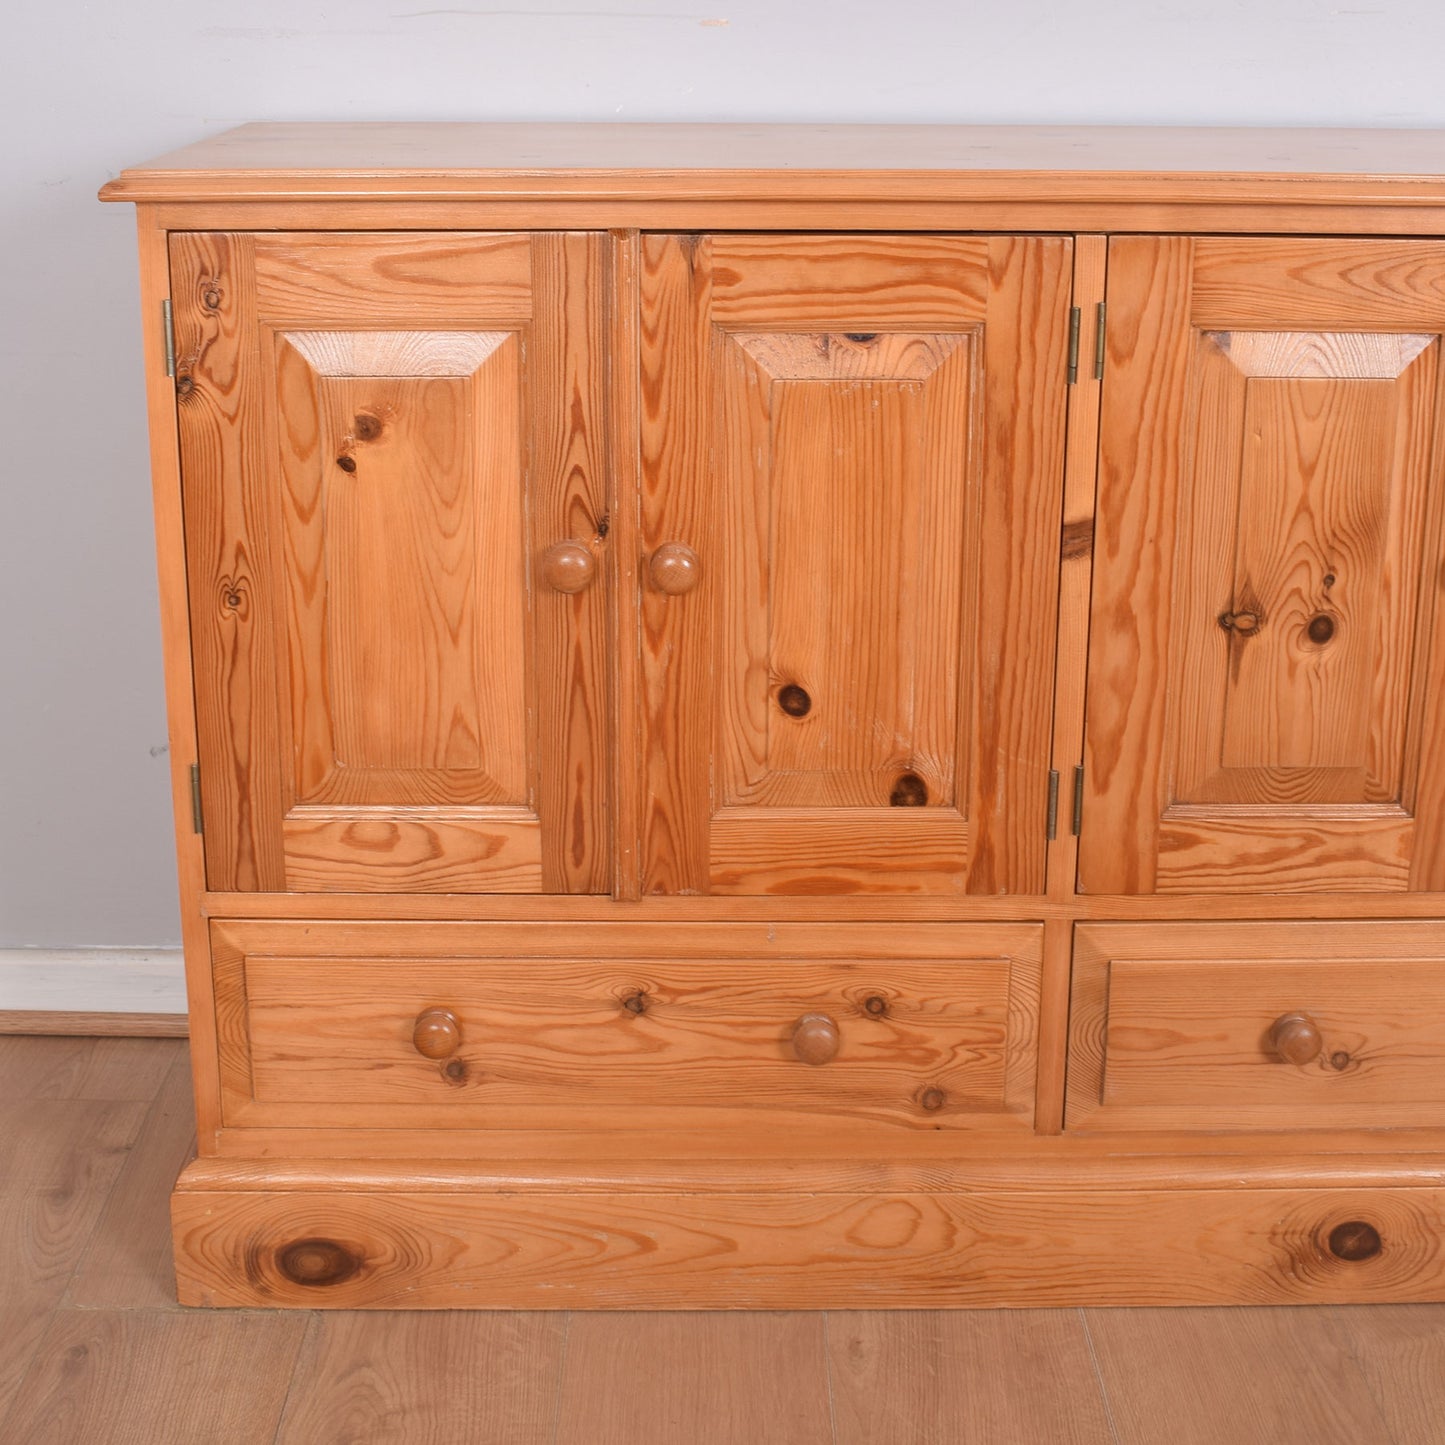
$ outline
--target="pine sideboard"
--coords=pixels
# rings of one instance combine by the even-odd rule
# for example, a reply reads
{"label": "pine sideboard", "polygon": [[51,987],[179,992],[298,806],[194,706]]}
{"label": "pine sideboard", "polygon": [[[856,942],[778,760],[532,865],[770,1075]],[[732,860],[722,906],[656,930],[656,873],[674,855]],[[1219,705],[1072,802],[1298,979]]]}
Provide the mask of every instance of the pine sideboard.
{"label": "pine sideboard", "polygon": [[187,1304],[374,1307],[800,1307],[1445,1300],[1445,133],[813,126],[249,125],[121,174],[102,195],[135,204],[199,1151],[172,1196],[179,1293]]}

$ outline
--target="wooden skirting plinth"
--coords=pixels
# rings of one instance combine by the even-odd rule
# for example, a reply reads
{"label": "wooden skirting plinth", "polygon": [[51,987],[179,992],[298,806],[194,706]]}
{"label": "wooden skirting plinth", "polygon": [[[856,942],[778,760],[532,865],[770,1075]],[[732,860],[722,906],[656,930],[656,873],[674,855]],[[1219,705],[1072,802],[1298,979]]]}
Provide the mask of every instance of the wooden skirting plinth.
{"label": "wooden skirting plinth", "polygon": [[172,1198],[180,1300],[190,1305],[319,1308],[822,1308],[1336,1303],[1445,1300],[1445,1188],[1435,1184],[1344,1187],[1191,1187],[1187,1179],[1167,1188],[982,1189],[975,1191],[688,1191],[638,1187],[579,1190],[543,1178],[413,1182],[328,1167],[326,1179],[291,1176],[268,1188],[262,1165],[236,1164],[232,1188],[211,1160],[184,1173]]}

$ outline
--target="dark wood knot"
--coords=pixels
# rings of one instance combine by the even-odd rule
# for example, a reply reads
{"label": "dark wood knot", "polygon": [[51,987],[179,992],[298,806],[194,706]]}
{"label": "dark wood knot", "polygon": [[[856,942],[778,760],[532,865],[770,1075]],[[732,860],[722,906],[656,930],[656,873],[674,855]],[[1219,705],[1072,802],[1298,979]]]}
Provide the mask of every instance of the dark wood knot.
{"label": "dark wood knot", "polygon": [[1259,613],[1248,611],[1227,611],[1219,615],[1218,621],[1221,628],[1242,637],[1254,636],[1260,630],[1263,620]]}
{"label": "dark wood knot", "polygon": [[780,688],[777,697],[778,704],[784,713],[792,717],[799,718],[805,717],[811,711],[812,701],[808,692],[798,684],[789,683]]}
{"label": "dark wood knot", "polygon": [[195,387],[193,377],[188,373],[178,373],[175,380],[175,388],[177,396],[182,398],[191,394]]}
{"label": "dark wood knot", "polygon": [[380,418],[370,413],[362,412],[356,415],[353,420],[353,434],[358,441],[369,442],[380,436],[383,429],[383,424]]}
{"label": "dark wood knot", "polygon": [[1337,1071],[1343,1071],[1349,1067],[1352,1061],[1352,1057],[1348,1052],[1341,1050],[1332,1053],[1329,1058],[1329,1065]]}
{"label": "dark wood knot", "polygon": [[222,302],[222,292],[218,285],[211,283],[205,286],[201,294],[202,303],[205,309],[213,312],[219,310]]}
{"label": "dark wood knot", "polygon": [[895,783],[889,798],[890,807],[917,807],[926,805],[928,796],[927,787],[923,779],[910,771],[899,776]]}
{"label": "dark wood knot", "polygon": [[1367,1222],[1353,1219],[1340,1224],[1330,1231],[1328,1238],[1328,1248],[1335,1257],[1345,1262],[1360,1262],[1377,1256],[1382,1251],[1382,1239],[1376,1228]]}
{"label": "dark wood knot", "polygon": [[1307,634],[1311,642],[1320,646],[1327,644],[1332,638],[1337,628],[1334,619],[1327,614],[1321,613],[1311,618],[1307,626]]}
{"label": "dark wood knot", "polygon": [[344,454],[336,458],[336,465],[349,474],[354,474],[357,469],[357,462],[350,456]]}
{"label": "dark wood knot", "polygon": [[923,1089],[917,1101],[924,1111],[935,1112],[942,1108],[946,1101],[946,1096],[943,1090],[933,1087]]}
{"label": "dark wood knot", "polygon": [[352,1278],[362,1269],[363,1261],[359,1255],[336,1241],[323,1238],[305,1238],[291,1243],[278,1250],[276,1257],[277,1268],[284,1277],[299,1285],[315,1287],[334,1286]]}
{"label": "dark wood knot", "polygon": [[467,1066],[462,1059],[453,1057],[440,1066],[440,1072],[447,1081],[454,1084],[464,1083],[467,1078]]}
{"label": "dark wood knot", "polygon": [[863,333],[844,333],[845,339],[850,342],[858,344],[868,344],[877,340],[877,333]]}
{"label": "dark wood knot", "polygon": [[875,994],[864,998],[863,1006],[866,1013],[874,1018],[886,1016],[888,1010],[888,1000],[883,996]]}
{"label": "dark wood knot", "polygon": [[649,1000],[646,991],[639,989],[625,996],[622,1000],[622,1008],[635,1015],[640,1015],[646,1012],[649,1005]]}

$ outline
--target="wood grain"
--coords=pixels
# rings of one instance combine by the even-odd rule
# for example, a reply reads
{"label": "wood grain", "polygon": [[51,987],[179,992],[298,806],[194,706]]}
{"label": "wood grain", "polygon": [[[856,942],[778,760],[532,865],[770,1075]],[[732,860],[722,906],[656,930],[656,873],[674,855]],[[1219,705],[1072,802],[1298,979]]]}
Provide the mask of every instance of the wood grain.
{"label": "wood grain", "polygon": [[[1053,196],[1075,206],[1100,193],[1148,204],[1245,197],[1267,204],[1365,202],[1402,207],[1437,202],[1442,192],[1440,131],[1423,129],[1194,128],[1181,127],[673,124],[289,123],[244,125],[128,170],[103,189],[104,200],[233,197],[324,197],[331,207],[356,197],[484,196],[491,198],[569,194],[633,199],[655,206],[679,197],[771,198],[796,207],[825,196],[861,204],[882,198],[952,196],[966,203],[1003,195],[1020,199]],[[1317,217],[1314,230],[1332,229]]]}
{"label": "wood grain", "polygon": [[1334,1335],[1368,1385],[1374,1401],[1395,1445],[1430,1445],[1438,1433],[1442,1404],[1442,1382],[1445,1378],[1445,1321],[1438,1312],[1416,1304],[1370,1308],[1339,1306],[1331,1311]]}
{"label": "wood grain", "polygon": [[1062,462],[1069,244],[1056,238],[728,236],[650,241],[642,297],[644,549],[682,540],[700,556],[704,581],[684,598],[645,597],[641,688],[652,820],[644,832],[645,891],[757,893],[1015,891],[1042,887],[1044,836],[1016,819],[1043,818],[1047,774],[1048,690],[1057,581],[1058,472]]}
{"label": "wood grain", "polygon": [[300,1349],[275,1445],[333,1445],[364,1440],[370,1445],[440,1445],[464,1439],[470,1445],[551,1445],[566,1323],[558,1314],[341,1314],[313,1317]]}
{"label": "wood grain", "polygon": [[[1445,1120],[1445,1032],[1438,1021],[1445,1006],[1445,937],[1438,925],[1240,924],[1079,926],[1077,934],[1068,1121],[1069,1129],[1311,1129],[1437,1127]],[[1298,1009],[1308,1013],[1325,1037],[1320,1056],[1304,1067],[1282,1063],[1268,1042],[1274,1020]]]}
{"label": "wood grain", "polygon": [[600,235],[552,234],[532,238],[532,284],[536,310],[530,338],[529,528],[533,559],[540,559],[556,541],[571,539],[584,544],[602,563],[603,576],[578,594],[564,595],[532,583],[532,673],[536,690],[535,790],[542,827],[542,891],[549,893],[606,893],[611,885],[609,678],[613,648],[608,561],[611,554],[608,485],[608,385],[611,360],[605,323],[608,245]]}
{"label": "wood grain", "polygon": [[[612,960],[512,956],[486,961],[443,955],[413,957],[398,979],[394,953],[367,957],[246,953],[228,962],[219,978],[228,1122],[233,1124],[651,1131],[661,1127],[742,1131],[734,1147],[765,1118],[773,1129],[866,1133],[881,1126],[931,1130],[964,1127],[1017,1127],[1031,1115],[1038,931],[1014,928],[996,939],[1014,952],[991,957],[960,934],[953,957],[931,964],[896,958],[815,961],[776,955],[762,965],[714,954],[690,963],[643,955]],[[788,1041],[800,1016],[824,1012],[839,1023],[844,1046],[825,1070],[799,1066]],[[439,1067],[413,1047],[412,1025],[426,1007],[451,1009],[461,1028],[455,1067]],[[328,1020],[321,1040],[314,1034],[320,1014]]]}
{"label": "wood grain", "polygon": [[0,1010],[0,1035],[43,1035],[60,1037],[87,1036],[171,1038],[185,1038],[188,1032],[187,1014],[175,1013],[56,1011],[24,1009],[20,1010]]}
{"label": "wood grain", "polygon": [[1048,1441],[1060,1445],[1112,1445],[1113,1440],[1079,1312],[1058,1310],[1002,1311],[966,1314],[916,1310],[896,1312],[840,1312],[827,1316],[827,1337],[837,1445],[900,1445],[952,1441]]}
{"label": "wood grain", "polygon": [[183,1045],[170,1046],[174,1061],[147,1113],[142,1128],[128,1154],[68,1289],[67,1304],[82,1308],[168,1308],[174,1306],[175,1286],[168,1218],[168,1197],[181,1170],[196,1152],[195,1116],[191,1098],[189,1058]]}
{"label": "wood grain", "polygon": [[175,1445],[213,1445],[220,1427],[231,1440],[269,1440],[279,1421],[293,1364],[306,1322],[301,1317],[272,1315],[193,1316],[137,1310],[59,1312],[49,1327],[5,1425],[12,1445],[69,1445],[79,1439],[99,1445],[146,1445],[160,1438]]}
{"label": "wood grain", "polygon": [[431,324],[451,329],[462,317],[486,314],[500,323],[524,323],[534,314],[530,238],[524,234],[437,233],[360,235],[315,231],[281,230],[254,238],[258,313],[285,323],[304,316],[324,317],[343,329],[403,327]]}
{"label": "wood grain", "polygon": [[1222,1440],[1248,1445],[1337,1440],[1369,1445],[1394,1445],[1395,1441],[1360,1370],[1336,1336],[1326,1312],[1279,1309],[1226,1311],[1086,1311],[1087,1323],[1117,1440],[1123,1445],[1155,1445],[1164,1430],[1175,1445],[1213,1445]]}
{"label": "wood grain", "polygon": [[[7,1441],[15,1437],[5,1424],[6,1412],[38,1350],[49,1316],[62,1301],[71,1275],[86,1248],[146,1112],[141,1103],[42,1099],[22,1100],[0,1097],[0,1231],[0,1378],[0,1425]],[[54,1040],[23,1040],[37,1060],[54,1048]]]}
{"label": "wood grain", "polygon": [[174,1060],[175,1045],[143,1038],[105,1036],[57,1038],[44,1044],[32,1038],[0,1037],[0,1098],[8,1102],[45,1099],[149,1102],[165,1079]]}
{"label": "wood grain", "polygon": [[1193,243],[1136,238],[1111,242],[1111,352],[1102,435],[1099,534],[1108,558],[1096,580],[1091,647],[1089,764],[1081,878],[1088,891],[1400,890],[1410,886],[1416,835],[1434,837],[1435,785],[1419,797],[1421,677],[1429,671],[1431,597],[1420,586],[1420,558],[1437,549],[1426,504],[1439,454],[1438,291],[1445,291],[1445,250],[1409,243],[1202,239]]}
{"label": "wood grain", "polygon": [[[886,1193],[810,1195],[779,1191],[740,1195],[566,1194],[510,1188],[502,1193],[179,1191],[172,1202],[182,1303],[334,1308],[559,1308],[865,1308],[991,1305],[1258,1303],[1438,1299],[1445,1295],[1445,1192],[1438,1188],[1307,1190],[1157,1190],[927,1195]],[[1370,1223],[1384,1244],[1370,1257],[1341,1260],[1328,1247],[1335,1230],[1358,1219]],[[320,1241],[330,1266],[318,1283],[299,1283],[286,1272],[301,1241]]]}
{"label": "wood grain", "polygon": [[711,1445],[832,1445],[822,1317],[816,1315],[747,1313],[708,1315],[681,1313],[622,1317],[599,1314],[574,1317],[570,1323],[555,1437],[558,1445],[650,1445],[655,1442],[706,1440]]}
{"label": "wood grain", "polygon": [[177,354],[175,388],[182,478],[203,816],[208,886],[254,890],[282,890],[285,886],[281,823],[285,804],[274,637],[281,598],[274,577],[260,360],[254,323],[255,297],[251,236],[179,232],[169,240]]}

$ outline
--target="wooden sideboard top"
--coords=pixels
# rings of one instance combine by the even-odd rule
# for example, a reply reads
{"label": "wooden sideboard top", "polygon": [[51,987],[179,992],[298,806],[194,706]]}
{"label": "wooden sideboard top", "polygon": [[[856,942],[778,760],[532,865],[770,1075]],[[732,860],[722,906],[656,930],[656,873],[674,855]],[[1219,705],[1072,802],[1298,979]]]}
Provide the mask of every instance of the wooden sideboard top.
{"label": "wooden sideboard top", "polygon": [[126,170],[100,192],[105,201],[297,200],[306,198],[417,199],[769,200],[1174,202],[1207,200],[1258,203],[1437,205],[1445,202],[1445,130],[1411,130],[1025,126],[532,123],[303,123],[251,123]]}

